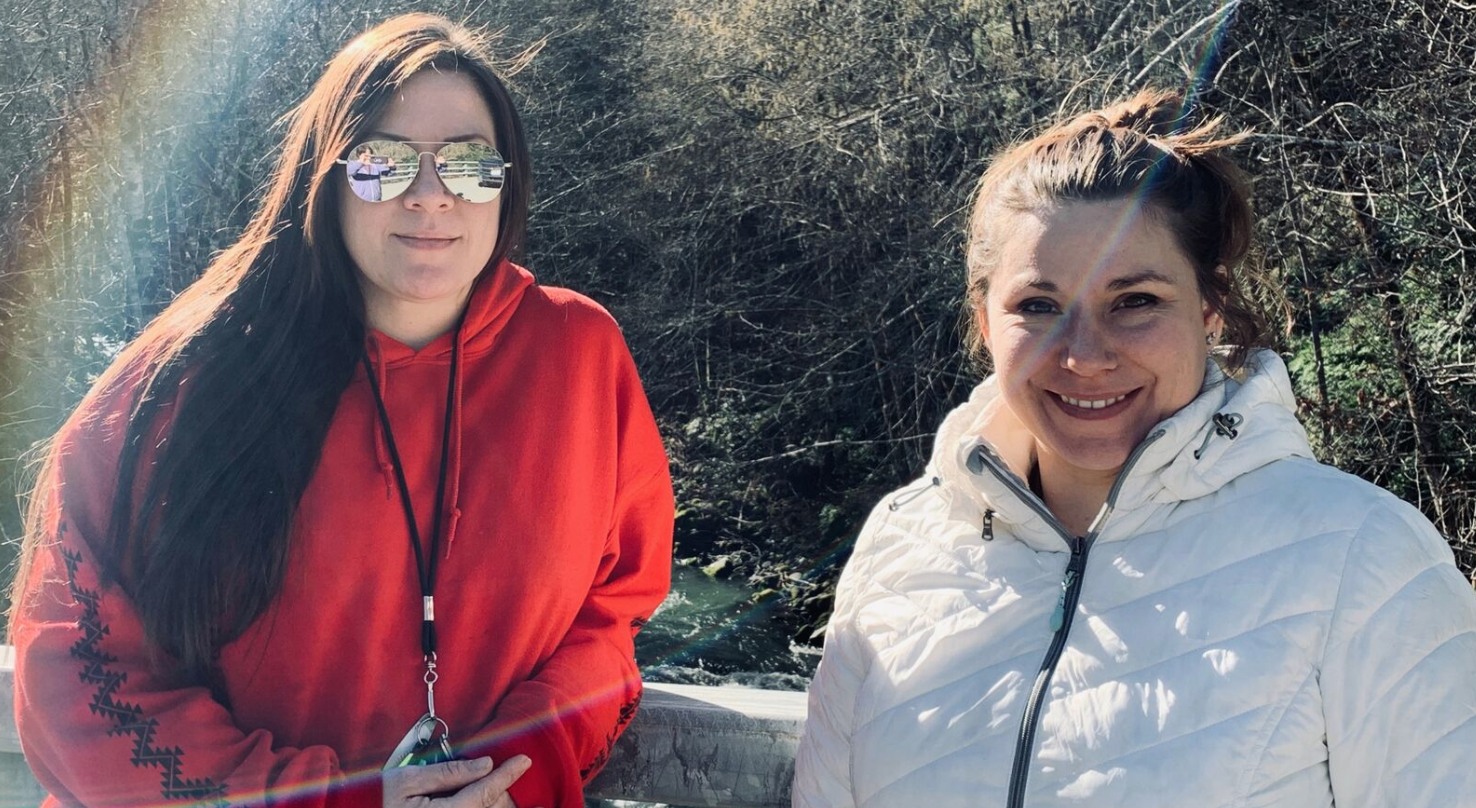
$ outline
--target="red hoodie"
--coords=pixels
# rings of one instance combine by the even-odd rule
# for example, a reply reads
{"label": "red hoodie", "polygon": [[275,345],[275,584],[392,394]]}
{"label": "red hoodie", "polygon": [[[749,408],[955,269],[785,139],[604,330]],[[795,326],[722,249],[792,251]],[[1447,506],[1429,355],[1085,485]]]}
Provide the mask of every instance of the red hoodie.
{"label": "red hoodie", "polygon": [[[100,579],[94,546],[106,533],[128,390],[102,403],[102,418],[74,418],[62,429],[52,522],[57,541],[39,550],[15,631],[17,724],[27,760],[55,800],[68,805],[145,805],[181,801],[236,805],[286,801],[303,806],[380,806],[379,769],[404,732],[427,710],[420,639],[420,592],[408,531],[368,381],[361,368],[339,401],[317,470],[297,509],[285,586],[275,604],[219,658],[223,706],[206,689],[189,685],[143,639],[140,619],[120,587]],[[533,765],[510,790],[520,808],[578,808],[583,785],[600,769],[614,740],[633,715],[641,693],[632,637],[668,592],[674,502],[665,454],[628,350],[614,321],[597,305],[572,291],[536,286],[526,270],[506,263],[481,281],[468,306],[455,404],[443,545],[436,592],[439,675],[435,703],[465,757],[529,755]],[[416,351],[377,333],[369,344],[423,537],[431,532],[452,334]]]}

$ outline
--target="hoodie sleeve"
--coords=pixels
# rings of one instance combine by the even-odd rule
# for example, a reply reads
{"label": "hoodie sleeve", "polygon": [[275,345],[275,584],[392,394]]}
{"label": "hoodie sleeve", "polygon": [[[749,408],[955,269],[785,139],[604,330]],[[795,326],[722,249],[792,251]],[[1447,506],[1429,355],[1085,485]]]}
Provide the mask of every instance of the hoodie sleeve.
{"label": "hoodie sleeve", "polygon": [[634,637],[667,594],[670,586],[674,497],[664,449],[633,365],[622,341],[617,362],[618,454],[615,501],[595,579],[566,635],[532,678],[513,687],[499,704],[490,726],[478,736],[489,739],[487,746],[469,754],[490,754],[498,763],[520,753],[528,755],[533,765],[509,790],[518,808],[583,808],[583,788],[604,767],[614,742],[635,715],[643,689],[635,658]]}
{"label": "hoodie sleeve", "polygon": [[822,657],[808,692],[808,713],[797,753],[792,793],[793,808],[850,808],[855,805],[851,779],[851,735],[854,728],[854,707],[868,667],[857,622],[862,599],[861,586],[869,576],[865,570],[870,560],[872,540],[885,522],[887,512],[883,503],[873,510],[862,530],[837,586],[834,611],[826,629]]}
{"label": "hoodie sleeve", "polygon": [[16,648],[14,710],[24,755],[40,783],[63,804],[75,806],[131,806],[260,804],[265,800],[301,808],[379,807],[382,790],[377,771],[356,779],[344,776],[334,752],[326,747],[278,748],[266,731],[243,732],[207,689],[182,682],[164,655],[146,643],[140,617],[121,587],[101,573],[96,553],[115,480],[116,453],[88,452],[63,434],[49,498],[52,504],[46,525],[51,541],[36,550],[19,604],[12,640]]}
{"label": "hoodie sleeve", "polygon": [[1470,753],[1476,746],[1476,594],[1457,570],[1449,546],[1429,522],[1411,506],[1404,503],[1376,505],[1351,543],[1321,673],[1333,798],[1340,808],[1427,808],[1476,804],[1476,770],[1471,766]]}

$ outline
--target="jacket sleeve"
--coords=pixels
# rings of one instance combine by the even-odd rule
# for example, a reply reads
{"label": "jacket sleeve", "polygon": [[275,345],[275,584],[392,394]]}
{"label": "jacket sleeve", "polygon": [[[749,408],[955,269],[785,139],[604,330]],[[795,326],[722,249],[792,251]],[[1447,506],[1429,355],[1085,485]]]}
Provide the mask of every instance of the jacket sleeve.
{"label": "jacket sleeve", "polygon": [[880,503],[868,518],[837,586],[834,610],[826,630],[822,657],[808,692],[808,713],[797,753],[792,795],[793,808],[851,808],[854,804],[851,777],[851,735],[854,728],[854,708],[868,665],[857,621],[861,603],[861,591],[868,576],[872,540],[884,522],[886,511]]}
{"label": "jacket sleeve", "polygon": [[318,808],[379,807],[382,792],[377,771],[351,779],[339,767],[335,753],[326,747],[278,748],[266,731],[243,732],[207,689],[180,680],[166,656],[146,642],[140,617],[123,589],[101,572],[96,552],[116,477],[116,454],[89,452],[64,436],[49,491],[46,533],[52,540],[36,549],[19,603],[13,639],[16,649],[14,708],[24,755],[41,784],[64,805],[101,806],[271,804]]}
{"label": "jacket sleeve", "polygon": [[1476,805],[1476,769],[1469,758],[1476,747],[1476,594],[1457,570],[1448,544],[1411,505],[1377,504],[1353,539],[1331,625],[1320,681],[1324,703],[1330,773],[1334,798],[1339,808],[1427,808]]}
{"label": "jacket sleeve", "polygon": [[664,599],[670,587],[674,498],[666,457],[657,429],[630,359],[622,344],[620,361],[617,481],[612,516],[594,581],[564,638],[531,678],[513,687],[500,701],[492,721],[468,755],[490,754],[497,763],[519,754],[528,754],[533,766],[512,785],[510,795],[518,808],[583,808],[583,788],[604,767],[614,742],[635,715],[643,689],[635,657],[634,636]]}

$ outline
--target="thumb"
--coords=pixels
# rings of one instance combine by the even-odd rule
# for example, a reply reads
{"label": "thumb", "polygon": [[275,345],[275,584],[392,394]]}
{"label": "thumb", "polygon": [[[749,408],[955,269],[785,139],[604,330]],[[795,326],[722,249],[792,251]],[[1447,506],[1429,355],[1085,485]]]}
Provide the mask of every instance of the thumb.
{"label": "thumb", "polygon": [[438,764],[403,767],[394,771],[403,775],[401,792],[406,796],[423,796],[457,790],[486,776],[493,769],[491,757],[482,757],[470,760],[454,760]]}
{"label": "thumb", "polygon": [[472,784],[449,798],[433,801],[432,805],[442,806],[442,808],[496,808],[513,803],[506,790],[532,765],[530,759],[524,755],[517,755],[504,763],[483,779]]}

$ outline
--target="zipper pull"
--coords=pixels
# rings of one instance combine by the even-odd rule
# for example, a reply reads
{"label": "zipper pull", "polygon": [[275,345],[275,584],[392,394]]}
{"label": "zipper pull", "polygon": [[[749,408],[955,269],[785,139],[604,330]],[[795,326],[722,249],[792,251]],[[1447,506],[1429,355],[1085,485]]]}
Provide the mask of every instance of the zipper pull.
{"label": "zipper pull", "polygon": [[1050,615],[1050,628],[1052,633],[1057,633],[1065,626],[1066,604],[1068,594],[1079,578],[1081,573],[1081,563],[1084,559],[1083,542],[1080,538],[1073,543],[1072,555],[1062,581],[1061,590],[1055,607]]}
{"label": "zipper pull", "polygon": [[1074,569],[1068,569],[1064,578],[1058,600],[1050,618],[1050,628],[1053,633],[1057,633],[1063,628],[1065,621],[1065,607],[1068,591],[1074,582],[1077,574]]}

